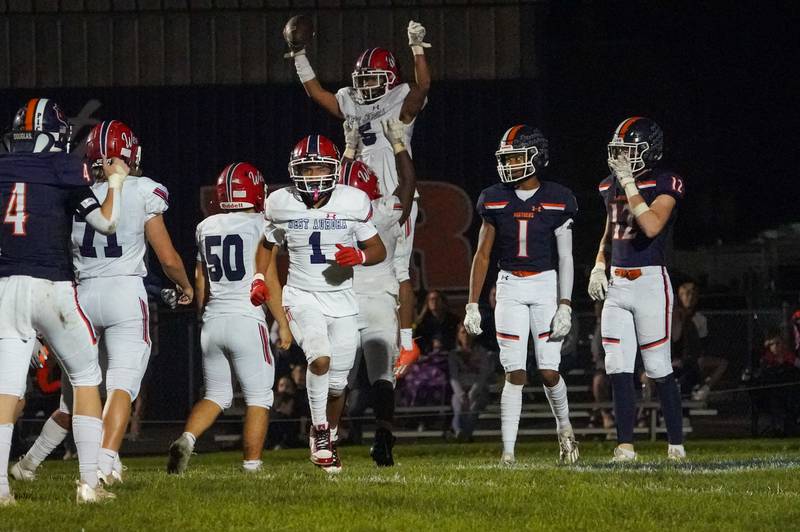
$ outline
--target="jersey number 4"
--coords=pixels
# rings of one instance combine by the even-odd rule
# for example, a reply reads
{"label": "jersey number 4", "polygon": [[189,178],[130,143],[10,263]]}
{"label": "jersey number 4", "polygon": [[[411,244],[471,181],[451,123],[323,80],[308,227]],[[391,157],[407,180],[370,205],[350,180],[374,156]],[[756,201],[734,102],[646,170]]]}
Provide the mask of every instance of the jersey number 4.
{"label": "jersey number 4", "polygon": [[[219,235],[213,235],[205,237],[205,252],[209,279],[214,282],[220,281],[224,274],[227,280],[232,281],[239,281],[243,279],[245,275],[245,268],[243,254],[243,241],[240,235],[236,234],[229,234],[223,238]],[[213,249],[221,247],[222,255],[217,254]],[[233,265],[230,257],[233,256]]]}
{"label": "jersey number 4", "polygon": [[4,223],[9,224],[13,226],[12,233],[15,236],[26,236],[26,222],[29,215],[25,212],[26,204],[26,183],[15,183],[13,187],[5,210]]}

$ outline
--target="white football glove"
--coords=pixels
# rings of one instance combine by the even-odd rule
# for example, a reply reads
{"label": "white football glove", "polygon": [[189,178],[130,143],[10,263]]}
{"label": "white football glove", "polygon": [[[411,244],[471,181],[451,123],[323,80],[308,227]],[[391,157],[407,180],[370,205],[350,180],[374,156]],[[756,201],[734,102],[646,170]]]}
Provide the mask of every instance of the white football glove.
{"label": "white football glove", "polygon": [[570,305],[564,304],[563,303],[558,305],[558,307],[551,322],[550,328],[551,330],[549,341],[562,341],[570,331],[572,323],[571,314],[572,310]]}
{"label": "white football glove", "polygon": [[[630,162],[627,156],[623,152],[614,159],[611,159],[608,164],[610,169],[616,178],[620,185],[625,190],[626,195],[637,194],[638,192],[633,175]],[[630,186],[632,189],[628,190]]]}
{"label": "white football glove", "polygon": [[393,118],[391,119],[380,121],[385,135],[392,145],[395,153],[406,150],[406,125],[398,118]]}
{"label": "white football glove", "polygon": [[475,336],[482,334],[482,330],[480,326],[481,322],[481,317],[477,303],[468,303],[466,306],[466,312],[464,320],[464,326],[468,334]]}
{"label": "white football glove", "polygon": [[426,30],[424,26],[418,22],[411,20],[409,23],[407,30],[409,41],[409,45],[412,49],[414,55],[420,55],[424,53],[424,48],[430,48],[431,44],[424,41]]}
{"label": "white football glove", "polygon": [[354,159],[357,151],[360,140],[360,135],[357,122],[353,117],[345,119],[343,123],[343,129],[345,141],[345,148],[343,156],[348,159]]}
{"label": "white football glove", "polygon": [[589,280],[588,291],[591,298],[596,301],[604,300],[608,289],[608,280],[606,274],[605,264],[598,262],[591,271]]}
{"label": "white football glove", "polygon": [[107,159],[103,158],[103,171],[110,188],[120,189],[125,180],[129,174],[130,169],[124,161],[118,158]]}

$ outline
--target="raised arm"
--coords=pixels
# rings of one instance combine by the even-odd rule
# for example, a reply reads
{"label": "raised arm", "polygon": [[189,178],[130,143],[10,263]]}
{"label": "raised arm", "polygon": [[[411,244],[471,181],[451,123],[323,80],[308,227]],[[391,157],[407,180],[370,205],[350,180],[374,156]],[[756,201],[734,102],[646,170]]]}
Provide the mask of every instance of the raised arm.
{"label": "raised arm", "polygon": [[405,144],[406,140],[405,130],[406,126],[401,120],[395,119],[391,119],[382,122],[383,129],[386,136],[392,145],[395,155],[396,167],[398,171],[398,185],[394,193],[400,200],[403,210],[402,214],[398,222],[401,226],[405,223],[411,211],[416,187],[416,178],[415,167]]}
{"label": "raised arm", "polygon": [[86,222],[98,232],[105,235],[113,234],[116,230],[119,218],[121,203],[122,186],[130,171],[129,166],[121,159],[115,157],[110,160],[104,159],[102,168],[109,185],[108,191],[100,209],[96,209],[85,216]]}
{"label": "raised arm", "polygon": [[634,216],[639,227],[648,238],[653,238],[659,235],[669,220],[673,209],[676,204],[676,199],[667,194],[659,194],[649,206],[640,193],[633,176],[629,160],[624,154],[620,154],[617,159],[610,163],[611,168],[617,180],[624,190],[626,195],[630,211]]}
{"label": "raised arm", "polygon": [[431,78],[429,68],[425,54],[424,49],[432,46],[424,41],[426,30],[419,22],[409,21],[408,30],[409,44],[414,55],[414,59],[416,83],[410,85],[410,92],[406,97],[401,109],[400,118],[405,124],[410,124],[416,117],[424,106],[431,83]]}

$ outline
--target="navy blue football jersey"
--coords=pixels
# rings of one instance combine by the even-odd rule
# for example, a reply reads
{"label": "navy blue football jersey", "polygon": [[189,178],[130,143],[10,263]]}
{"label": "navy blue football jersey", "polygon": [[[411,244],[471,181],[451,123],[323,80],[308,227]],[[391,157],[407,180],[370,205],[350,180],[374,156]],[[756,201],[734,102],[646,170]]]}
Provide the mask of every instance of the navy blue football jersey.
{"label": "navy blue football jersey", "polygon": [[[624,191],[613,176],[608,176],[601,183],[599,187],[600,194],[606,205],[612,238],[612,250],[611,265],[625,268],[667,265],[667,250],[677,212],[677,204],[663,230],[655,238],[648,238],[639,228],[634,216],[631,212]],[[640,193],[649,206],[657,196],[664,194],[670,195],[678,202],[683,198],[685,189],[682,178],[673,172],[662,170],[648,170],[635,180]]]}
{"label": "navy blue football jersey", "polygon": [[0,214],[3,218],[0,230],[0,277],[23,275],[55,281],[73,281],[73,272],[70,248],[70,236],[74,214],[83,217],[100,206],[90,187],[91,180],[80,159],[65,153],[52,153],[0,154]]}
{"label": "navy blue football jersey", "polygon": [[501,270],[539,272],[556,269],[558,265],[558,257],[555,230],[575,216],[578,210],[576,199],[568,188],[551,181],[542,181],[540,187],[533,196],[524,201],[518,197],[513,187],[502,183],[498,183],[483,190],[477,202],[477,210],[485,222],[492,224],[495,228],[495,249],[498,255],[498,265]]}

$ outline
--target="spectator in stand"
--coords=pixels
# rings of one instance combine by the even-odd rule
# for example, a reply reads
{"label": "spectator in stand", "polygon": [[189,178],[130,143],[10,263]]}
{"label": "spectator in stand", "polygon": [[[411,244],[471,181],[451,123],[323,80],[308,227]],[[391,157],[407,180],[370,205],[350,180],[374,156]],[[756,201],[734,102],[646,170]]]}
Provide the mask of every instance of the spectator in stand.
{"label": "spectator in stand", "polygon": [[800,359],[792,350],[780,331],[773,331],[764,343],[764,350],[760,359],[760,368],[754,384],[775,387],[757,392],[756,400],[769,409],[772,424],[771,431],[774,435],[783,436],[793,436],[797,434],[797,419],[800,412],[800,394],[797,386],[786,386],[784,385],[800,381]]}
{"label": "spectator in stand", "polygon": [[445,295],[436,290],[432,290],[428,293],[422,310],[416,318],[416,333],[420,338],[422,345],[420,346],[423,352],[432,350],[433,338],[438,337],[442,343],[442,349],[448,351],[454,348],[456,332],[459,320],[450,310]]}
{"label": "spectator in stand", "polygon": [[290,376],[282,376],[277,383],[274,398],[274,403],[270,415],[270,424],[268,435],[267,447],[275,449],[298,447],[298,424],[291,422],[295,414],[296,391],[297,389],[295,383]]}
{"label": "spectator in stand", "polygon": [[437,335],[431,338],[431,349],[423,353],[416,364],[412,366],[409,372],[401,382],[400,393],[401,403],[406,406],[425,406],[445,404],[449,390],[448,381],[448,351],[443,348],[444,343],[441,337]]}
{"label": "spectator in stand", "polygon": [[480,411],[485,407],[487,400],[487,382],[492,372],[492,365],[490,359],[490,355],[484,347],[477,343],[477,339],[468,335],[463,324],[459,324],[456,338],[457,348],[450,352],[448,356],[449,378],[453,394],[451,400],[453,411],[452,428],[458,441],[472,441],[472,433],[475,427]]}
{"label": "spectator in stand", "polygon": [[683,391],[692,390],[692,400],[705,401],[710,391],[720,381],[728,366],[728,361],[722,357],[709,355],[707,351],[708,326],[706,317],[696,310],[700,292],[695,282],[689,281],[680,285],[678,292],[678,300],[673,315],[672,340],[672,364],[679,382]]}

